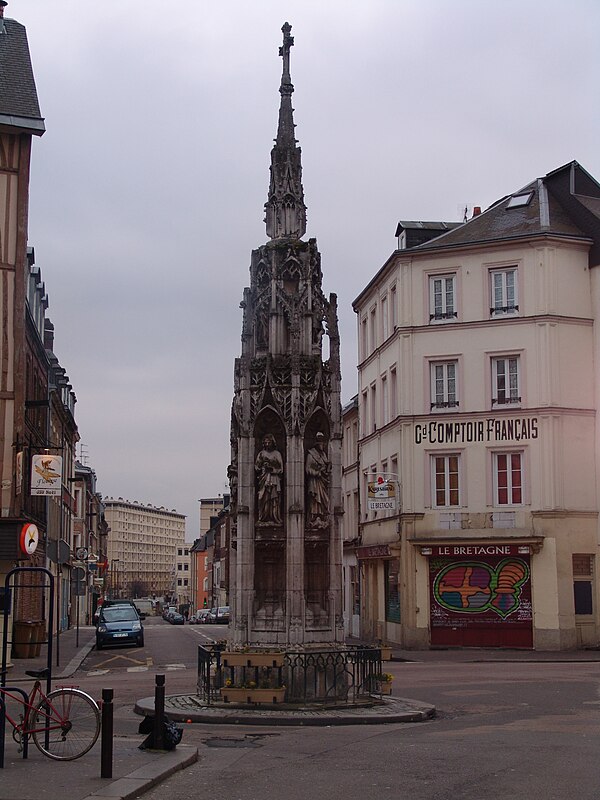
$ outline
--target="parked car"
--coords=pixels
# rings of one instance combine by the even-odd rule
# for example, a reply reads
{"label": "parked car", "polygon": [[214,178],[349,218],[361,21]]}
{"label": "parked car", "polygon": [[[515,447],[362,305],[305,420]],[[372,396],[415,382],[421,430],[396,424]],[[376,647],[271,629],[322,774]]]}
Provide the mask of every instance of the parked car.
{"label": "parked car", "polygon": [[185,622],[183,615],[176,612],[171,612],[169,616],[169,623],[176,625],[183,625]]}
{"label": "parked car", "polygon": [[230,610],[229,606],[220,607],[211,609],[208,617],[206,622],[213,624],[228,624],[230,620]]}
{"label": "parked car", "polygon": [[210,614],[210,609],[199,609],[195,615],[195,620],[196,624],[205,624],[208,622],[208,618]]}
{"label": "parked car", "polygon": [[144,647],[144,627],[134,606],[122,604],[124,605],[113,605],[101,609],[96,630],[96,649],[100,650],[107,645],[120,645],[133,643],[140,647]]}
{"label": "parked car", "polygon": [[119,606],[124,606],[133,607],[140,617],[139,612],[132,600],[124,599],[113,599],[111,600],[104,600],[103,603],[96,608],[93,619],[94,624],[98,624],[99,617],[102,610],[110,607]]}

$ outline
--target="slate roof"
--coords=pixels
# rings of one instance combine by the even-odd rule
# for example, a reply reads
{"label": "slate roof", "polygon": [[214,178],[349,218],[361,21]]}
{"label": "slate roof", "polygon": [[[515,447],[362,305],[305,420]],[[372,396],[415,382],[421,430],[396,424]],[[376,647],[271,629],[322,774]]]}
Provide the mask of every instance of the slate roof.
{"label": "slate roof", "polygon": [[[575,160],[501,199],[477,216],[449,232],[443,234],[428,242],[413,248],[412,252],[523,238],[544,234],[593,239],[592,263],[600,263],[600,185]],[[525,205],[510,207],[511,199],[516,195],[525,195],[531,192],[531,200]]]}
{"label": "slate roof", "polygon": [[[576,161],[572,161],[495,202],[484,212],[432,239],[402,250],[403,255],[436,253],[440,251],[470,246],[483,246],[497,242],[525,240],[532,237],[550,235],[587,240],[590,244],[589,257],[589,267],[600,266],[600,184]],[[367,294],[394,261],[400,251],[395,251],[352,303],[355,310],[362,297]],[[513,196],[530,193],[532,197],[527,204],[509,208]],[[402,223],[398,226],[407,226],[407,230],[430,230],[441,223],[420,223],[414,228],[408,227],[416,223]]]}
{"label": "slate roof", "polygon": [[44,122],[40,111],[25,27],[11,18],[0,19],[0,125],[41,136],[45,130]]}

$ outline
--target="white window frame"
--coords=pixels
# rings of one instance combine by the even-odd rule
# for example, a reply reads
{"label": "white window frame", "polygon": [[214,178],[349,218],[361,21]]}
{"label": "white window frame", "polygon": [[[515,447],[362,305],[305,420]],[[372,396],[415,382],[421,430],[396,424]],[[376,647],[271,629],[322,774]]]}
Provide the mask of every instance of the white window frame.
{"label": "white window frame", "polygon": [[372,354],[377,348],[377,319],[376,308],[375,306],[371,308],[369,315],[369,329],[370,351]]}
{"label": "white window frame", "polygon": [[389,389],[388,384],[387,375],[383,375],[381,379],[381,403],[382,407],[381,410],[382,414],[381,415],[382,427],[386,425],[390,421],[389,412],[389,396],[388,391]]}
{"label": "white window frame", "polygon": [[492,405],[496,407],[518,406],[522,403],[521,393],[521,366],[519,354],[502,356],[494,356],[491,360]]}
{"label": "white window frame", "polygon": [[453,321],[457,318],[456,295],[456,273],[439,275],[429,275],[429,318],[431,324],[436,324],[445,323]]}
{"label": "white window frame", "polygon": [[398,326],[398,316],[397,297],[397,293],[396,284],[392,284],[390,291],[390,325],[392,332],[396,330]]}
{"label": "white window frame", "polygon": [[398,383],[396,366],[390,369],[390,404],[389,402],[390,410],[390,418],[391,420],[395,419],[398,414]]}
{"label": "white window frame", "polygon": [[[450,411],[459,407],[458,386],[458,361],[454,359],[430,361],[430,411]],[[441,394],[437,391],[440,386],[441,381]]]}
{"label": "white window frame", "polygon": [[[449,453],[436,453],[430,455],[431,471],[431,499],[433,508],[459,508],[461,505],[462,484],[461,477],[461,454],[457,452]],[[443,474],[444,484],[441,489],[444,495],[443,503],[438,502],[438,490],[436,477]],[[451,485],[451,476],[456,474],[457,485],[455,490]],[[451,502],[451,493],[456,491],[456,503]],[[452,466],[451,459],[456,459],[456,471],[452,470]],[[443,471],[438,472],[438,462],[442,462]]]}
{"label": "white window frame", "polygon": [[381,312],[382,334],[382,342],[384,342],[388,339],[389,335],[389,321],[388,304],[388,300],[387,295],[383,295],[381,299]]}
{"label": "white window frame", "polygon": [[368,320],[366,315],[361,320],[360,330],[361,334],[361,338],[362,360],[366,359],[369,353],[368,346]]}
{"label": "white window frame", "polygon": [[[525,481],[524,468],[524,452],[521,450],[513,450],[511,451],[497,451],[492,454],[493,462],[493,479],[494,505],[501,508],[524,506]],[[500,459],[507,459],[506,480],[507,502],[501,502],[499,494],[500,494],[499,476],[500,470]],[[518,457],[519,461],[519,471],[520,487],[513,483],[513,469],[508,467],[513,457]],[[520,488],[520,501],[515,501],[514,497],[515,493]]]}
{"label": "white window frame", "polygon": [[370,423],[369,432],[373,432],[377,430],[377,418],[378,414],[377,403],[377,389],[375,381],[370,387],[370,396],[369,400],[370,406]]}
{"label": "white window frame", "polygon": [[518,270],[516,266],[511,266],[504,268],[490,269],[490,316],[495,317],[510,316],[519,313],[518,286]]}

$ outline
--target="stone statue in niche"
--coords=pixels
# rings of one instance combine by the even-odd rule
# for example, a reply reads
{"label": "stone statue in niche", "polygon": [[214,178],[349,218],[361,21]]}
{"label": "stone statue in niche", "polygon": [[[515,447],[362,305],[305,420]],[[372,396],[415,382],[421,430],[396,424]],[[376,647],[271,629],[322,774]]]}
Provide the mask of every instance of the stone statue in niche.
{"label": "stone statue in niche", "polygon": [[255,468],[257,475],[258,501],[258,523],[264,525],[278,525],[282,524],[281,515],[281,505],[283,462],[281,454],[276,448],[275,440],[273,434],[267,434],[263,437],[262,448],[255,461]]}
{"label": "stone statue in niche", "polygon": [[331,467],[327,455],[326,439],[324,433],[320,432],[316,434],[316,445],[307,452],[305,469],[307,485],[308,504],[307,513],[308,528],[326,528],[329,523],[329,482]]}

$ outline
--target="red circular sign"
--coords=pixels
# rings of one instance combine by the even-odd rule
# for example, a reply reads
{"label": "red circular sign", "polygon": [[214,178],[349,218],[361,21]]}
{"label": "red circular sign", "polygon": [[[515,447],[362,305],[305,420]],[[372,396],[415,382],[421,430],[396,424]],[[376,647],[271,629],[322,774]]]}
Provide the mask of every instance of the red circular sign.
{"label": "red circular sign", "polygon": [[20,535],[20,547],[22,552],[27,555],[32,555],[36,550],[39,540],[39,532],[37,526],[32,523],[25,523],[22,527]]}

